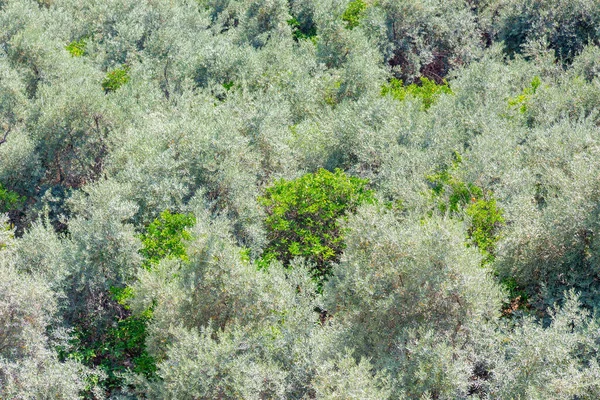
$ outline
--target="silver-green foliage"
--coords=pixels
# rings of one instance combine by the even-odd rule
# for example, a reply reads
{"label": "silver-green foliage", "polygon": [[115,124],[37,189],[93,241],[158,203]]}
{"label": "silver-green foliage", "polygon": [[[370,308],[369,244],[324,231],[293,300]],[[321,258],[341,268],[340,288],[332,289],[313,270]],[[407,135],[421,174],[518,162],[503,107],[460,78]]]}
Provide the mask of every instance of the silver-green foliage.
{"label": "silver-green foliage", "polygon": [[589,82],[600,77],[600,67],[599,56],[600,50],[598,46],[590,45],[585,47],[577,57],[573,60],[572,68],[575,74],[582,77]]}
{"label": "silver-green foliage", "polygon": [[389,380],[382,372],[374,373],[373,368],[370,362],[363,358],[358,364],[351,353],[340,353],[336,359],[327,360],[317,367],[316,373],[311,383],[315,394],[315,398],[326,400],[340,400],[344,399],[363,400],[379,400],[389,398],[391,394]]}
{"label": "silver-green foliage", "polygon": [[496,317],[503,294],[492,278],[489,270],[482,268],[478,252],[465,246],[461,227],[449,221],[432,220],[423,222],[407,220],[398,221],[392,213],[366,208],[348,222],[351,232],[346,240],[347,248],[339,265],[333,269],[333,277],[324,291],[327,308],[347,330],[343,343],[356,350],[358,356],[372,357],[378,367],[387,369],[396,376],[396,389],[412,399],[424,393],[450,398],[465,392],[471,367],[462,352],[470,331],[479,324]]}
{"label": "silver-green foliage", "polygon": [[[188,261],[165,260],[148,270],[140,268],[137,282],[133,287],[135,295],[131,302],[134,311],[139,313],[151,306],[153,316],[149,326],[148,349],[158,361],[158,374],[163,380],[153,383],[147,381],[145,390],[165,398],[209,398],[222,395],[228,398],[256,398],[266,395],[276,398],[302,398],[310,388],[310,381],[317,372],[318,365],[332,353],[336,335],[335,331],[318,325],[318,314],[313,311],[320,303],[314,283],[310,277],[308,267],[297,262],[290,271],[277,264],[260,271],[242,255],[242,249],[236,246],[229,235],[226,220],[211,221],[206,212],[196,209],[197,225],[189,231],[194,238],[187,246]],[[194,384],[189,384],[189,374],[194,374]]]}
{"label": "silver-green foliage", "polygon": [[360,23],[377,41],[387,63],[391,66],[394,74],[406,81],[423,76],[439,81],[453,67],[463,65],[478,57],[482,46],[474,12],[462,1],[417,0],[403,1],[385,0],[366,8],[364,20]]}
{"label": "silver-green foliage", "polygon": [[[58,342],[62,342],[58,320],[57,295],[40,275],[18,270],[15,266],[15,240],[7,237],[0,249],[0,396],[4,398],[25,399],[53,398],[64,399],[78,398],[80,391],[87,386],[86,378],[92,372],[76,361],[69,360],[61,362],[52,347]],[[48,337],[48,328],[54,324],[56,336]],[[2,216],[0,223],[4,228],[7,219]]]}
{"label": "silver-green foliage", "polygon": [[[378,332],[377,336],[396,336],[405,328],[426,325],[441,331],[458,330],[469,323],[494,316],[502,297],[501,292],[491,278],[489,271],[480,267],[480,257],[475,250],[462,245],[461,227],[450,222],[433,220],[421,223],[417,221],[396,221],[393,214],[366,208],[350,221],[351,232],[347,238],[347,246],[340,265],[334,268],[334,275],[326,291],[329,310],[337,315],[337,320],[345,320],[357,333],[353,338],[367,354],[367,349],[376,350],[388,345],[385,339],[380,345],[368,339],[363,342],[360,336],[373,337],[369,332]],[[362,314],[365,310],[378,310],[366,320]]]}
{"label": "silver-green foliage", "polygon": [[588,44],[598,44],[600,37],[597,27],[600,20],[600,6],[596,1],[586,0],[567,1],[563,0],[529,0],[525,1],[513,0],[503,2],[498,1],[492,6],[497,16],[494,23],[499,39],[503,41],[509,54],[520,53],[533,42],[542,41],[555,52],[556,57],[565,61],[570,61]]}
{"label": "silver-green foliage", "polygon": [[261,359],[261,348],[254,348],[262,344],[237,332],[217,334],[208,326],[200,331],[188,331],[182,328],[171,330],[173,343],[169,349],[167,359],[159,365],[159,374],[161,381],[149,384],[149,396],[158,399],[190,399],[229,398],[260,399],[264,398],[285,399],[286,375],[282,368],[273,361]]}
{"label": "silver-green foliage", "polygon": [[[34,354],[42,349],[45,343],[45,329],[52,321],[53,315],[56,311],[56,300],[53,298],[54,294],[41,279],[31,276],[26,273],[20,274],[10,264],[10,260],[5,260],[8,256],[3,254],[2,277],[1,283],[2,287],[2,308],[0,312],[2,323],[0,338],[0,357],[9,360],[17,360],[31,354]],[[11,250],[3,250],[4,254]]]}
{"label": "silver-green foliage", "polygon": [[561,306],[554,305],[548,312],[550,319],[548,327],[531,317],[524,318],[513,327],[507,326],[495,332],[485,330],[481,332],[485,337],[479,337],[478,342],[485,360],[483,364],[488,370],[487,380],[479,380],[481,392],[486,394],[488,398],[533,398],[556,399],[572,398],[591,399],[598,397],[600,390],[600,369],[596,355],[598,350],[598,320],[591,317],[590,312],[582,308],[577,295],[572,291],[565,295],[565,303]]}
{"label": "silver-green foliage", "polygon": [[[0,142],[0,186],[26,197],[20,210],[10,213],[17,230],[0,233],[0,342],[0,391],[1,398],[77,398],[91,372],[72,360],[60,361],[56,353],[69,354],[69,332],[101,344],[113,324],[132,313],[148,318],[146,349],[156,358],[158,381],[131,375],[131,390],[150,398],[467,398],[597,398],[596,321],[577,307],[572,295],[553,312],[546,307],[565,301],[564,289],[577,289],[580,303],[592,310],[598,303],[598,106],[598,4],[592,0],[493,1],[405,1],[163,0],[151,1],[0,0]],[[321,296],[309,278],[307,261],[294,260],[291,270],[275,264],[258,272],[254,260],[265,247],[264,215],[256,199],[271,182],[280,178],[293,179],[323,167],[370,180],[380,204],[351,217],[346,250]],[[480,253],[466,244],[467,215],[461,223],[439,215],[431,201],[432,183],[426,177],[449,168],[458,153],[462,161],[452,176],[491,194],[505,213],[494,261],[482,268]],[[183,260],[164,260],[148,269],[142,267],[139,235],[162,212],[194,213],[197,220]],[[393,75],[410,82],[421,76],[447,80],[452,93],[443,94],[425,111],[419,99],[384,96],[381,89]],[[106,93],[101,86],[108,71],[127,70],[128,82]],[[499,283],[509,285],[513,303],[505,305],[506,323],[499,319],[503,298]],[[128,287],[130,305],[117,301],[113,294]],[[75,41],[85,48],[75,58],[66,48]],[[541,322],[521,314],[540,314]],[[126,388],[111,388],[113,398]]]}
{"label": "silver-green foliage", "polygon": [[62,241],[63,248],[62,255],[68,274],[63,283],[67,307],[65,318],[71,323],[96,330],[93,334],[101,334],[115,313],[119,312],[119,306],[112,298],[110,291],[111,287],[123,288],[134,276],[136,267],[141,264],[141,257],[138,252],[141,244],[131,225],[125,222],[134,215],[136,209],[134,205],[120,197],[118,186],[107,183],[88,187],[85,194],[72,200],[72,209],[79,216],[71,219],[69,226],[70,235],[68,239]]}
{"label": "silver-green foliage", "polygon": [[[160,354],[161,339],[172,325],[181,325],[198,329],[211,323],[217,328],[222,329],[233,323],[248,327],[256,327],[278,322],[287,313],[301,313],[295,318],[305,318],[307,322],[314,319],[311,306],[314,288],[308,277],[296,274],[288,279],[280,266],[268,272],[257,271],[256,267],[241,256],[242,249],[233,244],[226,221],[210,221],[206,212],[197,215],[197,225],[189,230],[194,238],[187,250],[189,261],[166,260],[150,270],[139,270],[138,281],[134,287],[136,294],[133,304],[134,309],[141,311],[153,305],[153,324],[151,329],[154,333],[155,353]],[[306,293],[295,293],[297,285],[308,286]],[[301,273],[306,273],[306,269],[301,269]],[[280,296],[273,296],[276,291]]]}

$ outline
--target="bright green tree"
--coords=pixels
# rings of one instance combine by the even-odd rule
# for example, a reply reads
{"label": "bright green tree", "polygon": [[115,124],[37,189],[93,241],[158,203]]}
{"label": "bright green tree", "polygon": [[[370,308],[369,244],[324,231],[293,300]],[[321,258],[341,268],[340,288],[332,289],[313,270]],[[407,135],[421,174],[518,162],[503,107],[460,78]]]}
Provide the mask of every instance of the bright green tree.
{"label": "bright green tree", "polygon": [[5,189],[1,183],[0,185],[0,212],[7,212],[21,206],[25,199],[24,197],[18,195],[18,193]]}
{"label": "bright green tree", "polygon": [[346,29],[352,29],[356,27],[360,24],[360,20],[366,9],[368,5],[362,0],[354,0],[349,3],[347,8],[342,16],[342,20],[346,22]]}
{"label": "bright green tree", "polygon": [[105,78],[102,83],[102,87],[106,93],[113,92],[118,89],[129,81],[130,77],[128,73],[130,68],[127,66],[123,66],[122,68],[118,68],[108,72]]}
{"label": "bright green tree", "polygon": [[80,57],[84,55],[85,53],[86,42],[86,38],[81,38],[81,39],[70,42],[65,48],[73,57]]}
{"label": "bright green tree", "polygon": [[265,265],[275,258],[287,265],[295,257],[304,257],[314,263],[313,276],[325,279],[330,273],[330,265],[337,260],[344,248],[344,229],[340,223],[340,219],[355,211],[360,204],[374,202],[373,192],[367,188],[368,180],[348,176],[338,168],[333,172],[321,169],[314,173],[310,173],[294,180],[281,179],[266,190],[265,194],[258,200],[265,208],[267,215],[265,222],[269,242],[264,251],[261,262]]}
{"label": "bright green tree", "polygon": [[421,77],[420,82],[420,86],[414,83],[404,87],[402,80],[394,78],[391,79],[389,83],[383,86],[381,92],[382,96],[389,95],[400,101],[404,100],[408,95],[422,100],[423,104],[422,108],[425,110],[429,109],[434,102],[443,94],[454,94],[445,79],[442,84],[438,84],[434,81],[425,77]]}
{"label": "bright green tree", "polygon": [[162,259],[169,257],[187,260],[184,241],[192,238],[190,233],[185,229],[195,225],[196,220],[193,214],[187,214],[171,213],[168,209],[161,213],[159,217],[147,227],[146,233],[141,235],[143,247],[140,252],[145,258],[144,266],[149,269],[152,264],[156,264]]}

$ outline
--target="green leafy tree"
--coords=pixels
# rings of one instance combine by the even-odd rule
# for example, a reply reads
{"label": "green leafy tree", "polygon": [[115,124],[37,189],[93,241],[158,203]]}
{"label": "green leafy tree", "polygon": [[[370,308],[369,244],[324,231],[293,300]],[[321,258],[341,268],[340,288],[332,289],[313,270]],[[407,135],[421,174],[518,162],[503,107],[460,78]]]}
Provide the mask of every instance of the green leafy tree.
{"label": "green leafy tree", "polygon": [[186,214],[172,213],[168,210],[164,210],[157,219],[148,226],[145,233],[141,235],[143,247],[139,252],[145,257],[144,266],[148,268],[165,258],[175,258],[183,260],[187,260],[185,242],[192,239],[191,233],[185,229],[194,226],[196,222],[194,214]]}
{"label": "green leafy tree", "polygon": [[292,34],[295,40],[307,39],[316,41],[317,32],[315,25],[311,25],[307,28],[303,29],[303,27],[300,23],[296,18],[292,18],[287,21],[287,23],[292,29]]}
{"label": "green leafy tree", "polygon": [[345,21],[347,29],[352,29],[358,26],[363,15],[368,5],[362,0],[352,0],[348,5],[343,15],[342,16],[342,20]]}
{"label": "green leafy tree", "polygon": [[113,70],[108,72],[102,83],[102,87],[106,93],[113,92],[115,91],[128,82],[130,78],[129,73],[129,66],[124,66],[121,68],[117,68]]}
{"label": "green leafy tree", "polygon": [[25,198],[19,195],[18,193],[5,189],[1,183],[0,186],[0,213],[7,212],[17,208],[21,207],[25,199]]}
{"label": "green leafy tree", "polygon": [[80,57],[84,55],[87,42],[85,38],[81,38],[81,39],[70,42],[65,48],[73,57]]}
{"label": "green leafy tree", "polygon": [[333,173],[321,168],[317,173],[310,173],[291,181],[283,179],[268,187],[264,195],[258,200],[265,208],[267,215],[265,222],[269,242],[263,253],[261,264],[266,265],[272,260],[277,259],[288,265],[294,257],[304,257],[314,263],[314,277],[325,278],[330,274],[330,265],[338,259],[345,246],[344,239],[344,229],[340,223],[340,219],[355,211],[360,204],[374,202],[373,192],[367,188],[368,180],[348,176],[337,168]]}
{"label": "green leafy tree", "polygon": [[402,80],[392,78],[389,83],[383,86],[381,92],[382,96],[390,95],[394,98],[400,101],[404,100],[407,96],[411,96],[415,98],[420,98],[423,103],[423,109],[425,110],[429,109],[434,102],[443,94],[454,94],[445,79],[442,84],[438,84],[434,81],[425,77],[420,77],[420,86],[414,83],[404,87]]}
{"label": "green leafy tree", "polygon": [[431,195],[440,212],[460,219],[469,218],[469,226],[467,232],[468,245],[476,245],[484,256],[485,264],[493,261],[496,244],[500,238],[500,229],[505,224],[504,213],[497,203],[491,192],[485,190],[471,182],[464,182],[459,176],[459,168],[462,162],[461,156],[455,152],[455,159],[450,167],[432,175],[426,177],[432,186]]}

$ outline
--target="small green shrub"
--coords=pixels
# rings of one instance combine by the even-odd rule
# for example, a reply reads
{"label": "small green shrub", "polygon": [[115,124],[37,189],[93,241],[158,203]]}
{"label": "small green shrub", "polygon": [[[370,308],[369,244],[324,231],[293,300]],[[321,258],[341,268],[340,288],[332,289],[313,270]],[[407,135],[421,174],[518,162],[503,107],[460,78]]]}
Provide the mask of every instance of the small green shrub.
{"label": "small green shrub", "polygon": [[434,102],[443,94],[454,94],[445,80],[443,84],[436,84],[436,82],[425,77],[421,77],[420,80],[421,85],[413,84],[404,87],[402,80],[394,78],[391,79],[389,83],[383,86],[381,92],[382,96],[390,95],[397,100],[402,101],[408,96],[421,99],[423,103],[423,109],[425,110],[429,109]]}
{"label": "small green shrub", "polygon": [[292,28],[292,35],[296,41],[301,40],[310,40],[314,42],[316,38],[317,34],[316,26],[312,25],[307,28],[303,27],[300,23],[296,18],[292,18],[287,20],[287,24]]}
{"label": "small green shrub", "polygon": [[426,177],[427,181],[432,185],[432,196],[440,212],[444,214],[449,213],[453,215],[461,212],[470,202],[483,195],[482,189],[471,183],[466,183],[455,176],[462,162],[462,157],[456,151],[451,166]]}
{"label": "small green shrub", "polygon": [[461,212],[465,206],[479,197],[483,194],[481,188],[471,183],[466,183],[453,176],[450,170],[445,169],[426,178],[433,185],[432,190],[432,195],[436,200],[438,209],[444,214],[446,213],[457,214]]}
{"label": "small green shrub", "polygon": [[[132,315],[126,301],[133,296],[133,290],[129,287],[110,287],[110,299],[117,302],[121,308],[119,315],[115,315],[111,325],[104,331],[100,333],[93,328],[75,327],[69,349],[59,348],[59,357],[63,360],[69,359],[80,362],[87,366],[97,368],[104,373],[100,375],[92,375],[92,381],[89,382],[90,386],[98,386],[110,391],[122,387],[124,383],[123,374],[132,371],[143,375],[147,378],[155,378],[156,366],[156,360],[146,352],[145,342],[147,335],[147,325],[152,316],[152,310],[148,309],[140,315]],[[89,393],[83,393],[88,397],[95,398]]]}
{"label": "small green shrub", "polygon": [[331,263],[337,261],[344,248],[344,231],[338,220],[355,211],[360,204],[374,202],[373,192],[367,188],[368,180],[348,176],[337,168],[333,173],[322,168],[315,173],[310,173],[291,181],[283,179],[266,189],[265,195],[258,199],[265,209],[267,214],[265,222],[269,242],[258,265],[266,266],[275,258],[287,265],[294,257],[302,256],[314,263],[313,276],[317,279],[325,279],[330,273]]}
{"label": "small green shrub", "polygon": [[21,196],[17,193],[6,189],[0,183],[0,213],[4,213],[20,208],[23,204],[26,198]]}
{"label": "small green shrub", "polygon": [[364,13],[368,5],[362,0],[352,0],[348,5],[345,11],[342,16],[342,20],[346,22],[346,29],[352,29],[356,27],[360,24],[360,20]]}
{"label": "small green shrub", "polygon": [[72,42],[68,44],[65,48],[73,57],[80,57],[84,55],[85,53],[86,41],[85,37],[80,39]]}
{"label": "small green shrub", "polygon": [[529,101],[530,103],[531,98],[537,91],[541,84],[541,79],[537,76],[534,77],[529,86],[523,89],[522,93],[518,96],[509,99],[508,102],[509,106],[514,108],[518,108],[519,112],[523,114],[527,112]]}
{"label": "small green shrub", "polygon": [[113,325],[103,336],[101,341],[93,341],[89,338],[94,337],[95,333],[90,332],[79,329],[75,330],[74,338],[71,342],[72,350],[67,353],[62,352],[60,357],[79,361],[88,366],[96,366],[106,374],[104,379],[99,383],[103,387],[110,390],[122,387],[124,381],[121,374],[130,371],[142,374],[149,378],[153,377],[156,371],[156,363],[153,357],[147,353],[145,346],[147,324],[153,313],[149,310],[141,316],[131,315],[114,321]]}
{"label": "small green shrub", "polygon": [[122,68],[118,68],[108,72],[105,78],[102,83],[102,86],[106,93],[115,91],[128,82],[130,78],[128,73],[130,68],[127,66],[123,66]]}
{"label": "small green shrub", "polygon": [[502,307],[504,317],[505,316],[511,316],[516,310],[527,310],[530,306],[528,293],[524,288],[520,287],[515,278],[511,277],[507,277],[500,279],[500,282],[508,294],[508,299],[504,303]]}
{"label": "small green shrub", "polygon": [[468,245],[476,245],[484,256],[484,264],[492,261],[496,243],[499,239],[499,231],[505,222],[502,209],[498,207],[492,193],[470,182],[465,182],[456,177],[456,173],[462,162],[461,156],[456,152],[455,159],[450,167],[426,177],[432,186],[431,195],[439,211],[452,217],[461,219],[468,215],[470,219],[470,225],[467,232]]}
{"label": "small green shrub", "polygon": [[338,104],[339,100],[339,92],[343,82],[340,80],[335,80],[328,85],[325,89],[324,94],[324,102],[330,106],[334,107]]}
{"label": "small green shrub", "polygon": [[494,198],[489,195],[483,198],[477,199],[467,206],[465,210],[466,214],[471,218],[471,225],[468,231],[468,234],[472,244],[476,245],[484,254],[487,258],[493,254],[498,238],[498,229],[505,224],[502,209],[498,207]]}
{"label": "small green shrub", "polygon": [[144,267],[149,269],[153,264],[157,264],[160,260],[168,257],[173,258],[178,258],[182,260],[187,260],[187,258],[184,241],[193,239],[191,234],[185,229],[195,225],[196,221],[194,214],[185,214],[171,213],[168,209],[161,213],[160,217],[150,224],[147,228],[146,233],[141,235],[143,247],[140,251],[145,258]]}
{"label": "small green shrub", "polygon": [[389,83],[382,85],[381,95],[383,96],[390,95],[401,102],[406,96],[406,90],[401,79],[392,78]]}

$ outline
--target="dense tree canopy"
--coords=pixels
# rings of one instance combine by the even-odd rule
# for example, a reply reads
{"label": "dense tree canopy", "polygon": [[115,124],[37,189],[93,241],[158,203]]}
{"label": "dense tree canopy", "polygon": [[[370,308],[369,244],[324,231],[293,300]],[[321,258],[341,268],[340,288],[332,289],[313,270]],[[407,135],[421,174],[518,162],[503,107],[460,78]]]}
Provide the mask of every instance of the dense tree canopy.
{"label": "dense tree canopy", "polygon": [[0,0],[0,399],[600,399],[600,1],[591,0]]}

